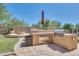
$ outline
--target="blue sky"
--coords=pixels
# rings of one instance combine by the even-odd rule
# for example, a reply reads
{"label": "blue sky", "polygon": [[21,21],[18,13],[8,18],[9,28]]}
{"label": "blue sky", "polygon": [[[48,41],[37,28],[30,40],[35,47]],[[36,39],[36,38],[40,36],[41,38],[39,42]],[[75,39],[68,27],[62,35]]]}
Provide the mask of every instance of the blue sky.
{"label": "blue sky", "polygon": [[58,4],[54,3],[48,4],[35,4],[31,3],[33,4],[29,3],[24,3],[26,4],[22,3],[24,4],[20,3],[16,3],[18,4],[4,4],[8,7],[7,8],[10,12],[10,14],[11,12],[13,16],[19,18],[17,19],[22,19],[23,20],[31,25],[33,23],[37,23],[40,19],[41,21],[41,11],[44,10],[45,15],[45,19],[53,20],[57,20],[58,21],[62,23],[60,24],[69,23],[73,23],[74,24],[79,23],[79,4],[70,4],[64,3],[66,4],[62,3],[64,4],[59,3],[61,4],[56,3]]}

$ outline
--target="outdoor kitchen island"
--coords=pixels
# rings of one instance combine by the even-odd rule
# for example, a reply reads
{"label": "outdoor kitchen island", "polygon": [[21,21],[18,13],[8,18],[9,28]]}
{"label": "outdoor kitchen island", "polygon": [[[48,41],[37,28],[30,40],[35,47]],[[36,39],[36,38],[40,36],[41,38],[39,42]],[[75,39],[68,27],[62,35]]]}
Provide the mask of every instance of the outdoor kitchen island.
{"label": "outdoor kitchen island", "polygon": [[28,39],[28,42],[30,40],[31,42],[29,43],[33,43],[29,46],[21,47],[20,44],[21,44],[23,40],[21,37],[18,43],[16,44],[15,49],[14,49],[17,55],[20,56],[20,55],[23,56],[37,56],[35,55],[39,56],[42,55],[40,56],[46,55],[50,56],[49,55],[51,56],[54,55],[58,56],[56,55],[79,55],[78,50],[79,52],[79,46],[78,48],[79,44],[77,46],[77,36],[74,34],[66,34],[66,33],[62,35],[63,34],[53,33],[54,32],[50,33],[52,32],[46,33],[47,32],[43,33],[45,32],[40,33],[42,32],[38,33],[31,33],[31,38],[32,39]]}
{"label": "outdoor kitchen island", "polygon": [[[17,55],[24,55],[22,56],[29,55],[30,56],[35,55],[39,55],[37,56],[42,55],[78,55],[77,50],[78,52],[79,46],[78,48],[79,45],[77,45],[77,35],[75,34],[59,33],[53,32],[36,32],[34,33],[35,32],[31,33],[30,38],[31,39],[28,39],[29,40],[31,41],[30,44],[32,44],[24,47],[21,47],[20,44],[21,44],[23,40],[21,37],[18,43],[16,45],[14,49]],[[26,38],[26,40],[28,43],[29,41],[27,41],[27,40]],[[67,52],[70,51],[72,52]],[[77,54],[74,54],[75,53]]]}
{"label": "outdoor kitchen island", "polygon": [[[34,32],[36,33],[31,33],[31,37],[32,35],[31,40],[31,44],[34,45],[46,44],[51,43],[51,44],[55,44],[68,50],[72,50],[77,48],[77,35],[75,34],[66,33],[52,32]],[[26,40],[27,40],[27,39],[26,38]]]}

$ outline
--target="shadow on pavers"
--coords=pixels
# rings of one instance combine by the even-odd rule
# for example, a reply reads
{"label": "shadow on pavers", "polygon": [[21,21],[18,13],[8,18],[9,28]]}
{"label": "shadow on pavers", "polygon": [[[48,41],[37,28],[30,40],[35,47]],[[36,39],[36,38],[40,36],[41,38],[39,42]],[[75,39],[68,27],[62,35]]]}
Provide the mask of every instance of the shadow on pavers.
{"label": "shadow on pavers", "polygon": [[58,51],[62,53],[64,53],[68,52],[68,51],[61,47],[55,44],[48,44],[48,47],[52,49],[53,50]]}

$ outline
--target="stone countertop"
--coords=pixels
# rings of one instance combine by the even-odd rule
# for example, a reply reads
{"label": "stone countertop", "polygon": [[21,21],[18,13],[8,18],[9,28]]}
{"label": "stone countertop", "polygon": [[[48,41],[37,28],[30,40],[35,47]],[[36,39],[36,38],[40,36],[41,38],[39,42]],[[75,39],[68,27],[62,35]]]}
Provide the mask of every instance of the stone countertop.
{"label": "stone countertop", "polygon": [[77,35],[77,34],[65,33],[63,34],[66,35]]}
{"label": "stone countertop", "polygon": [[51,34],[55,32],[37,32],[35,33],[30,33],[33,34]]}

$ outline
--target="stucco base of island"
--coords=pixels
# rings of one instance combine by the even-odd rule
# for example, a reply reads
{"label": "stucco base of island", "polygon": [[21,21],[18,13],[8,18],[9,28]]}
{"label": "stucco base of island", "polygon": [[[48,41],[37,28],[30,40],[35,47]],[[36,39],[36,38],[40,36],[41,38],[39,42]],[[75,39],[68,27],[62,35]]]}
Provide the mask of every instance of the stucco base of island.
{"label": "stucco base of island", "polygon": [[40,33],[32,33],[32,45],[37,45],[41,44],[50,43],[58,45],[61,47],[62,47],[68,50],[72,50],[77,48],[77,35],[73,34],[64,34],[58,33],[48,32],[50,33],[44,32],[46,33],[42,32],[43,33],[38,32]]}
{"label": "stucco base of island", "polygon": [[47,33],[32,33],[32,45],[35,45],[48,43],[52,43],[53,42],[52,38],[53,40],[53,33],[49,33],[45,32]]}
{"label": "stucco base of island", "polygon": [[77,35],[73,34],[62,34],[64,35],[59,36],[61,35],[54,35],[53,42],[54,43],[68,50],[72,50],[77,48]]}

